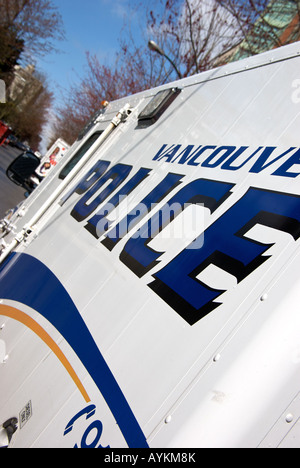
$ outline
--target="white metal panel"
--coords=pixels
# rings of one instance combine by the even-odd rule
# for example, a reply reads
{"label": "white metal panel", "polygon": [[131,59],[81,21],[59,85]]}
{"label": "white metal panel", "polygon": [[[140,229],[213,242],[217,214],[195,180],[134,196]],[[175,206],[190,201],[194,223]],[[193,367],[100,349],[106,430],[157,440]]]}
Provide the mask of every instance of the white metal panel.
{"label": "white metal panel", "polygon": [[[21,264],[22,255],[37,259],[33,264],[52,273],[70,297],[123,395],[141,431],[151,446],[196,447],[256,447],[260,444],[298,393],[299,360],[294,359],[299,340],[299,315],[297,309],[299,298],[299,242],[296,217],[280,215],[270,221],[265,202],[252,225],[253,212],[230,251],[230,213],[238,211],[241,218],[254,207],[248,202],[242,205],[250,193],[271,198],[270,214],[276,212],[279,197],[296,206],[300,194],[297,153],[299,149],[299,133],[295,130],[300,116],[300,105],[293,99],[294,83],[299,74],[299,44],[178,82],[183,91],[156,124],[148,128],[137,128],[137,116],[145,104],[141,95],[131,98],[137,109],[118,130],[115,137],[99,148],[66,192],[78,183],[99,160],[110,162],[109,169],[119,164],[131,168],[130,175],[83,219],[75,219],[74,210],[83,209],[84,194],[72,193],[62,206],[57,203],[37,225],[36,238],[20,246],[16,264]],[[26,401],[20,402],[19,391],[33,403],[39,421],[34,432],[28,435],[29,421],[15,445],[61,445],[70,441],[63,433],[68,421],[85,406],[68,374],[57,387],[50,381],[65,371],[36,339],[18,325],[18,339],[14,346],[16,359],[4,369],[7,376],[3,390],[3,421],[7,410],[21,411]],[[213,210],[199,206],[198,236],[204,232],[201,248],[184,258],[186,239],[165,239],[158,236],[147,243],[147,253],[160,252],[157,263],[140,276],[129,259],[127,248],[134,233],[167,202],[196,180],[203,180],[223,190],[226,196]],[[69,346],[67,337],[55,330],[54,323],[67,334],[63,311],[49,290],[50,277],[37,297],[30,300],[51,311],[51,300],[58,309],[52,312],[52,326],[21,303],[12,303],[44,325],[73,365],[97,409],[97,416],[103,425],[102,443],[117,447],[132,439],[123,426],[116,430],[121,403],[105,403],[109,398],[85,368],[78,351],[92,367],[94,356],[85,356],[86,335],[78,333],[78,339]],[[144,216],[111,251],[102,243],[107,233],[97,239],[85,228],[95,214],[121,190],[141,168],[149,170],[148,175],[109,216],[113,222],[111,228],[144,199],[170,174],[180,176],[180,183]],[[173,299],[180,296],[188,304],[187,293],[197,302],[194,285],[205,285],[206,289],[224,291],[214,301],[218,306],[192,325],[187,321],[188,313]],[[182,278],[191,289],[164,299],[163,293],[151,285],[165,270],[172,276],[169,264],[186,273]],[[242,275],[244,263],[234,263],[234,246],[240,252],[242,242],[246,252],[265,245],[262,256],[254,254],[251,274]],[[45,385],[52,400],[50,413],[45,414],[37,390],[32,391],[33,384],[43,391]],[[233,266],[210,258],[211,244],[231,258]],[[90,424],[82,416],[71,441],[84,441],[84,431]],[[186,271],[186,263],[206,253],[201,270]],[[86,210],[111,182],[112,178],[86,199]],[[135,242],[130,251],[137,263],[145,260]],[[5,277],[13,284],[12,270],[4,266]],[[298,429],[297,423],[286,443],[293,441]],[[208,148],[191,163],[201,146]],[[71,332],[76,324],[72,320],[66,310]],[[240,155],[230,163],[228,159],[240,149]],[[5,341],[10,348],[13,338],[12,333]],[[56,432],[52,439],[51,433],[54,419]],[[144,93],[147,99],[158,90]],[[8,388],[15,388],[7,400]]]}

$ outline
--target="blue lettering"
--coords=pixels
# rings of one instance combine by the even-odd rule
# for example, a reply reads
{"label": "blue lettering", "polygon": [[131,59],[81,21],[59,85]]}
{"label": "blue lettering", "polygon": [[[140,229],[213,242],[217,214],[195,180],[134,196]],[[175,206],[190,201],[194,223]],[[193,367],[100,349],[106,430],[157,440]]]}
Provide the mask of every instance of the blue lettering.
{"label": "blue lettering", "polygon": [[278,170],[273,173],[273,175],[280,176],[284,177],[295,178],[300,175],[300,173],[292,172],[288,172],[288,170],[292,168],[295,165],[299,165],[300,163],[300,148],[296,153],[287,160]]}
{"label": "blue lettering", "polygon": [[146,179],[151,171],[150,169],[141,168],[125,185],[119,192],[115,194],[111,200],[96,214],[90,219],[85,227],[95,238],[99,238],[108,230],[111,223],[106,217],[110,214],[113,209],[117,207],[122,199],[130,194],[140,183]]}
{"label": "blue lettering", "polygon": [[282,158],[295,149],[295,147],[292,147],[288,150],[282,154],[266,164],[265,164],[268,160],[270,156],[276,149],[276,147],[266,147],[263,152],[249,172],[254,173],[259,173],[261,172]]}
{"label": "blue lettering", "polygon": [[137,276],[141,277],[153,268],[156,264],[158,259],[162,254],[162,252],[157,252],[148,247],[148,243],[185,209],[188,204],[200,204],[208,208],[213,212],[228,198],[233,185],[204,179],[200,179],[192,182],[183,188],[158,212],[140,229],[139,237],[135,236],[128,241],[120,257],[120,258]]}
{"label": "blue lettering", "polygon": [[[271,156],[278,147],[266,147],[260,146],[249,156],[240,162],[240,164],[235,164],[244,152],[249,149],[249,146],[241,146],[238,150],[236,146],[222,146],[218,147],[213,145],[203,146],[188,145],[180,151],[182,145],[170,145],[164,144],[159,151],[153,158],[154,162],[164,160],[169,163],[176,163],[182,165],[186,164],[195,167],[200,166],[212,169],[219,167],[223,170],[236,171],[242,168],[260,153],[261,153],[249,171],[251,173],[258,174],[270,167],[296,149],[296,147],[291,147],[286,151],[270,160]],[[281,167],[272,174],[283,177],[294,178],[300,175],[300,172],[290,172],[291,167],[300,164],[300,148],[295,154],[288,159]],[[199,159],[207,150],[214,150],[210,156],[205,159],[202,163]]]}
{"label": "blue lettering", "polygon": [[[81,441],[80,448],[103,448],[101,445],[98,445],[102,436],[103,430],[103,425],[101,421],[97,420],[92,422],[86,430],[83,435]],[[64,437],[73,431],[73,427],[77,420],[85,416],[87,420],[94,416],[96,411],[96,405],[90,405],[85,409],[76,414],[68,424],[64,430]],[[93,431],[94,439],[92,440],[91,434]],[[77,442],[73,448],[78,448]],[[104,448],[111,448],[109,446]]]}
{"label": "blue lettering", "polygon": [[[103,448],[100,444],[98,447],[98,445],[102,436],[103,429],[103,425],[101,421],[97,420],[92,423],[87,429],[84,434],[81,441],[81,447],[82,449]],[[93,430],[94,439],[88,440]],[[96,429],[96,434],[95,432]]]}
{"label": "blue lettering", "polygon": [[106,171],[110,164],[110,162],[101,160],[100,159],[86,175],[78,184],[73,191],[81,196],[83,194],[92,187],[102,176]]}
{"label": "blue lettering", "polygon": [[60,203],[62,205],[75,193],[81,195],[91,188],[97,180],[99,180],[105,172],[109,166],[111,162],[99,160],[93,167],[80,181],[75,187],[63,197]]}
{"label": "blue lettering", "polygon": [[231,164],[236,161],[239,157],[242,154],[250,147],[242,147],[237,151],[226,161],[224,163],[221,168],[221,169],[235,171],[240,169],[250,161],[262,148],[262,146],[258,149],[242,163],[238,166],[235,166]]}
{"label": "blue lettering", "polygon": [[164,179],[151,193],[142,200],[140,204],[131,211],[128,216],[119,222],[116,227],[109,232],[102,242],[103,245],[111,251],[123,237],[139,222],[150,212],[154,204],[158,203],[164,199],[171,191],[179,185],[181,180],[185,176],[176,174],[170,173]]}
{"label": "blue lettering", "polygon": [[181,153],[172,160],[172,164],[173,163],[178,159],[179,159],[178,164],[183,164],[188,163],[189,160],[194,157],[194,158],[198,157],[201,152],[201,150],[202,146],[198,147],[196,150],[191,153],[191,152],[194,148],[194,145],[188,145]]}
{"label": "blue lettering", "polygon": [[154,157],[153,160],[158,160],[160,157],[164,152],[168,145],[166,144],[165,143]]}
{"label": "blue lettering", "polygon": [[165,267],[154,275],[155,281],[148,286],[167,303],[185,320],[191,325],[197,322],[222,304],[216,301],[225,291],[213,289],[197,278],[209,265],[213,264],[235,276],[238,282],[240,282],[271,257],[262,255],[271,247],[271,244],[263,244],[246,238],[245,235],[251,228],[257,224],[268,226],[289,233],[296,241],[300,236],[300,197],[282,193],[266,191],[254,188],[250,188],[243,198],[232,207],[210,227],[204,233],[204,248],[197,250],[186,249]]}
{"label": "blue lettering", "polygon": [[165,149],[167,145],[163,145],[163,146],[159,151],[155,157],[152,159],[160,161],[165,158],[166,160],[166,162],[171,162],[173,158],[178,151],[181,147],[181,145],[171,145],[171,146],[168,150],[164,152]]}
{"label": "blue lettering", "polygon": [[212,150],[216,148],[216,146],[203,146],[194,156],[193,154],[191,158],[188,162],[188,165],[195,166],[199,166],[200,164],[200,162],[197,162],[197,158],[198,159],[200,155],[202,155],[205,151],[209,150],[213,149]]}
{"label": "blue lettering", "polygon": [[[225,161],[228,157],[231,154],[236,150],[236,146],[223,146],[218,148],[217,148],[210,157],[205,160],[201,165],[202,167],[215,168],[217,167]],[[212,162],[217,155],[223,152],[225,153],[219,157],[215,162]]]}
{"label": "blue lettering", "polygon": [[[79,222],[85,219],[92,214],[95,209],[124,181],[128,176],[132,169],[132,166],[121,164],[117,164],[95,183],[91,189],[81,198],[72,211],[71,215]],[[112,181],[92,202],[88,203],[91,198],[93,198],[102,186],[110,180]]]}

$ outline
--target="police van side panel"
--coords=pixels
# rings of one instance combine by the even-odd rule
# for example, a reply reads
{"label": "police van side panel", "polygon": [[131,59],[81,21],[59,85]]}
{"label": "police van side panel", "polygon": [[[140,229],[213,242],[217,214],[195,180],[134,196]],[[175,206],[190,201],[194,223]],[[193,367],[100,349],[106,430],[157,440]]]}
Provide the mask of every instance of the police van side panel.
{"label": "police van side panel", "polygon": [[[139,106],[119,129],[119,137],[98,150],[54,206],[37,223],[37,236],[26,244],[22,243],[1,266],[0,275],[2,361],[1,420],[17,416],[21,424],[12,441],[13,446],[142,447],[226,447],[289,446],[295,443],[300,413],[298,376],[299,370],[299,288],[300,186],[299,103],[296,84],[299,76],[299,43],[152,91],[155,100]],[[166,89],[165,104],[155,113],[160,91]]]}

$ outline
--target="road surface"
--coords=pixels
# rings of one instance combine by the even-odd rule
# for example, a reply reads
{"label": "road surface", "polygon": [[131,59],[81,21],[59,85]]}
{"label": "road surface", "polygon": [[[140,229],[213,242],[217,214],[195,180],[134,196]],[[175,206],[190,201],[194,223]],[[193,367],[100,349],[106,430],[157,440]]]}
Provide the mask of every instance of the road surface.
{"label": "road surface", "polygon": [[24,195],[26,190],[16,185],[8,179],[6,175],[6,171],[11,162],[22,152],[21,150],[14,148],[10,146],[0,146],[0,219],[4,217],[5,212],[9,209],[14,207],[23,200],[24,200],[25,196]]}

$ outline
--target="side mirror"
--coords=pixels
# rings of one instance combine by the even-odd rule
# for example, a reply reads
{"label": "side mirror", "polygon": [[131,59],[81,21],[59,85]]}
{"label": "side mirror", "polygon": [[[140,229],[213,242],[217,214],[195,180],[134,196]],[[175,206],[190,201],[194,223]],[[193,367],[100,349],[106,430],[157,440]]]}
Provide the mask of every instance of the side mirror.
{"label": "side mirror", "polygon": [[13,182],[17,185],[22,187],[27,190],[30,186],[30,178],[32,174],[33,174],[40,164],[40,160],[34,153],[27,151],[19,156],[11,163],[6,172],[7,177]]}

